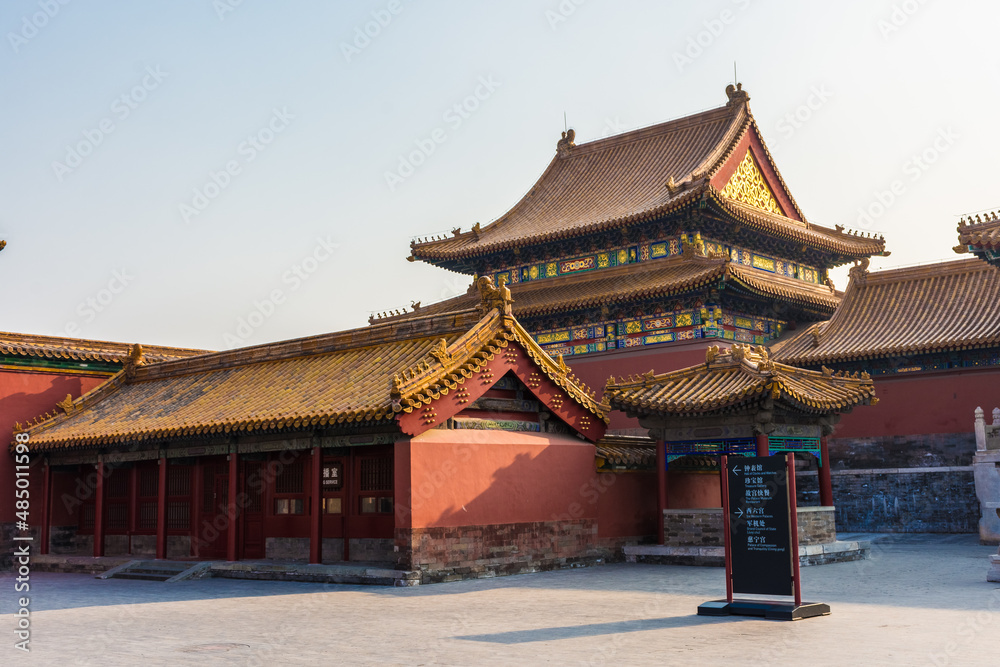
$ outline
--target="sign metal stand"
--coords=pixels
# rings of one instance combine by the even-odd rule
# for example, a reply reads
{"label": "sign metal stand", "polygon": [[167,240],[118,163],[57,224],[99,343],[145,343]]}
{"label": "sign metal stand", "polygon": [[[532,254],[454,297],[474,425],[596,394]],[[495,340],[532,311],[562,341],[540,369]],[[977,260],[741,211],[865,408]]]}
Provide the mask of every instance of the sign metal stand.
{"label": "sign metal stand", "polygon": [[[698,614],[708,616],[741,615],[762,617],[779,620],[795,620],[830,614],[830,606],[824,603],[802,602],[799,564],[794,455],[790,454],[754,458],[721,456],[721,488],[722,492],[726,577],[726,599],[707,602],[698,607]],[[734,594],[749,594],[792,597],[793,601],[735,598]]]}

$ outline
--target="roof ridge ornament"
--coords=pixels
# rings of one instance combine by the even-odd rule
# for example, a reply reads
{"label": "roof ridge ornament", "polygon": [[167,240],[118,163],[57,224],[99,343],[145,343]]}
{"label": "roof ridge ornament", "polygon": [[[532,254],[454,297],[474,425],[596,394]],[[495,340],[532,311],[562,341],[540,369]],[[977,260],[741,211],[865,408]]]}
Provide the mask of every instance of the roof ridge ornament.
{"label": "roof ridge ornament", "polygon": [[868,257],[864,257],[859,260],[861,261],[856,261],[853,267],[849,271],[849,276],[851,281],[859,285],[864,285],[869,273],[868,269],[870,264],[870,260]]}
{"label": "roof ridge ornament", "polygon": [[560,156],[568,154],[570,150],[576,146],[575,141],[575,130],[572,128],[569,129],[561,133],[561,138],[557,143],[557,152]]}
{"label": "roof ridge ornament", "polygon": [[480,309],[484,314],[493,309],[499,309],[503,315],[511,316],[513,299],[509,290],[506,286],[506,276],[502,274],[498,278],[499,286],[496,286],[491,276],[482,276],[476,281],[481,297]]}
{"label": "roof ridge ornament", "polygon": [[448,346],[446,338],[441,338],[433,347],[429,354],[444,366],[452,361],[452,356],[448,351]]}
{"label": "roof ridge ornament", "polygon": [[56,406],[62,409],[67,415],[72,414],[77,410],[74,404],[73,398],[71,394],[67,394],[65,398],[61,401],[56,403]]}
{"label": "roof ridge ornament", "polygon": [[145,364],[142,346],[138,343],[131,346],[122,369],[127,379],[132,379],[135,375],[137,368]]}

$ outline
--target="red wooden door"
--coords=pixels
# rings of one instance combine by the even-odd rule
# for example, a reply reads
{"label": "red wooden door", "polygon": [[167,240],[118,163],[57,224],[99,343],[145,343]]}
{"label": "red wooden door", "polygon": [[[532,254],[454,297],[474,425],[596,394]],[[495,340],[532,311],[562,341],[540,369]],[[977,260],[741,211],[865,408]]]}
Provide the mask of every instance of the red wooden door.
{"label": "red wooden door", "polygon": [[226,463],[209,463],[202,466],[202,502],[197,535],[198,556],[202,558],[225,558],[228,532],[232,528],[227,516],[226,507],[228,496],[228,467]]}
{"label": "red wooden door", "polygon": [[242,487],[245,495],[246,503],[240,508],[241,516],[243,541],[241,558],[257,559],[265,557],[263,479],[265,462],[250,460],[243,463]]}

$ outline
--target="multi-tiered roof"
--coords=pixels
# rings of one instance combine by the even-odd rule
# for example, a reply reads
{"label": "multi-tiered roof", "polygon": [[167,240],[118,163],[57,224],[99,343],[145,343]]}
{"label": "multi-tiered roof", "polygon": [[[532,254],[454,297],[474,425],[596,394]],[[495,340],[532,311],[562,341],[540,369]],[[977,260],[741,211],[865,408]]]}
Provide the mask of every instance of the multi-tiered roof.
{"label": "multi-tiered roof", "polygon": [[704,213],[702,233],[710,230],[722,240],[758,249],[769,248],[782,255],[799,257],[823,269],[883,252],[885,241],[809,223],[792,197],[774,163],[748,106],[749,97],[743,90],[729,86],[727,105],[661,124],[576,146],[570,135],[559,142],[558,151],[538,181],[516,205],[491,224],[462,232],[456,229],[451,237],[412,243],[412,257],[459,272],[484,274],[504,263],[504,255],[511,256],[510,265],[519,263],[515,257],[531,247],[541,254],[543,245],[614,232],[638,232],[642,223],[672,215],[700,211]]}
{"label": "multi-tiered roof", "polygon": [[[572,129],[558,142],[556,155],[538,181],[523,198],[495,222],[446,236],[412,243],[410,257],[462,273],[490,276],[511,288],[516,313],[551,353],[575,354],[704,337],[714,337],[759,344],[777,336],[789,322],[815,321],[832,316],[840,298],[826,272],[829,268],[886,252],[883,238],[821,227],[808,221],[790,193],[767,148],[748,106],[749,96],[738,86],[729,86],[726,106],[577,146]],[[378,316],[371,321],[395,320],[467,308],[476,298],[472,293],[408,312]]]}

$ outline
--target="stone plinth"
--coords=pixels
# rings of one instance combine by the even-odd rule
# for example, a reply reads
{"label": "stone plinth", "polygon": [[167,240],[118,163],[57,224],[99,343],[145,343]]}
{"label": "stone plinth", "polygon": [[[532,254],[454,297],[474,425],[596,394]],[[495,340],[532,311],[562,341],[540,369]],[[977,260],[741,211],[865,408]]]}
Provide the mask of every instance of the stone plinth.
{"label": "stone plinth", "polygon": [[987,575],[987,581],[994,582],[1000,582],[1000,551],[998,551],[998,555],[990,556],[991,563],[991,567]]}

